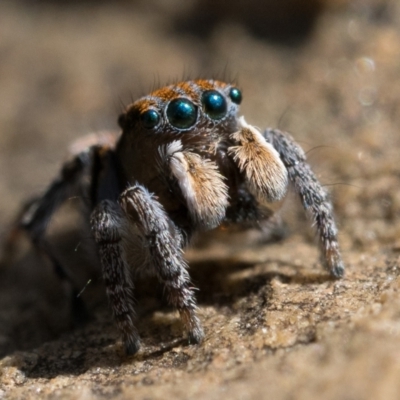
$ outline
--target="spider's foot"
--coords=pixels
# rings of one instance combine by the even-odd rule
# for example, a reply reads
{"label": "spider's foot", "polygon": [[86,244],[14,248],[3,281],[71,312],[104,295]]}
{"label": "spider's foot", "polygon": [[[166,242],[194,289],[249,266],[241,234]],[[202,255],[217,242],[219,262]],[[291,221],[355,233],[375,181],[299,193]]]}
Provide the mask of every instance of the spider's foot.
{"label": "spider's foot", "polygon": [[326,267],[333,277],[337,278],[341,278],[343,277],[345,272],[345,268],[339,252],[337,251],[328,251],[326,254]]}
{"label": "spider's foot", "polygon": [[198,344],[202,342],[204,338],[204,332],[200,325],[197,327],[189,332],[188,335],[188,340],[189,344]]}
{"label": "spider's foot", "polygon": [[131,337],[126,339],[124,344],[125,346],[125,351],[126,355],[131,356],[135,354],[139,351],[141,343],[139,338],[135,336],[136,337]]}
{"label": "spider's foot", "polygon": [[334,264],[330,270],[332,275],[336,278],[342,278],[344,275],[345,269],[344,265],[342,261],[338,261],[340,262]]}

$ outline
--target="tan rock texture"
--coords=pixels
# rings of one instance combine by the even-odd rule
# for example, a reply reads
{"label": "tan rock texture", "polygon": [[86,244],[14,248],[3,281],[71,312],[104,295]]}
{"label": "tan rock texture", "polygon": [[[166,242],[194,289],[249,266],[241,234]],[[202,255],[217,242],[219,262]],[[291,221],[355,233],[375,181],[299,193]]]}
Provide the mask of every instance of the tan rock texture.
{"label": "tan rock texture", "polygon": [[[269,241],[258,232],[209,232],[187,251],[192,279],[199,288],[198,299],[207,340],[201,345],[187,346],[177,314],[165,307],[153,281],[138,281],[138,324],[143,343],[140,354],[126,359],[105,300],[100,271],[85,246],[86,229],[77,234],[80,223],[72,200],[53,220],[49,229],[54,246],[82,289],[91,318],[85,326],[72,327],[68,287],[55,276],[50,266],[21,238],[15,257],[4,260],[0,267],[0,399],[346,399],[400,399],[400,3],[396,0],[312,1],[304,8],[301,1],[287,0],[278,12],[276,3],[250,1],[244,11],[235,3],[225,14],[222,2],[208,2],[158,1],[123,1],[115,2],[0,1],[0,220],[2,237],[25,199],[41,192],[56,173],[72,140],[94,130],[117,130],[116,120],[122,106],[155,86],[188,76],[220,76],[237,79],[244,95],[241,111],[253,125],[278,127],[290,131],[306,151],[314,169],[333,197],[340,233],[340,240],[347,271],[344,280],[332,281],[320,265],[313,231],[294,195],[289,195],[280,212],[288,233],[286,240]],[[262,29],[263,16],[280,29]]]}

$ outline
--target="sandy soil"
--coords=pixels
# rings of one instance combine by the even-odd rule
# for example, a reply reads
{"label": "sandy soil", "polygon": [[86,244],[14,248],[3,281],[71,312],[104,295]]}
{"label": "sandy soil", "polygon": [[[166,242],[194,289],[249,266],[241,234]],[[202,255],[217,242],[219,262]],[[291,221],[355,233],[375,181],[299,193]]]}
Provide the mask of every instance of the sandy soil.
{"label": "sandy soil", "polygon": [[107,2],[7,1],[0,2],[0,223],[3,236],[23,201],[43,190],[62,164],[70,142],[91,131],[117,128],[116,119],[123,106],[155,86],[185,77],[216,76],[237,80],[245,95],[241,110],[248,121],[260,127],[273,126],[290,131],[307,151],[310,163],[332,195],[340,231],[340,240],[347,271],[345,279],[333,282],[322,269],[310,224],[292,194],[281,211],[290,235],[283,241],[265,244],[255,232],[226,235],[211,233],[187,252],[192,277],[199,289],[198,299],[207,339],[201,346],[187,346],[176,313],[166,308],[152,282],[143,282],[139,291],[139,328],[144,344],[138,356],[126,358],[106,304],[99,269],[80,243],[88,232],[73,237],[65,232],[80,225],[78,218],[66,218],[67,211],[56,216],[50,229],[59,252],[82,287],[91,279],[82,296],[91,314],[90,323],[76,327],[71,320],[68,288],[54,276],[52,269],[22,238],[14,259],[0,264],[0,398],[127,399],[206,399],[399,399],[400,393],[400,133],[400,4],[397,0],[319,1],[302,2],[287,0],[279,10],[268,2],[247,1],[245,11],[235,3],[228,14],[221,1],[197,3],[191,6],[180,0]]}

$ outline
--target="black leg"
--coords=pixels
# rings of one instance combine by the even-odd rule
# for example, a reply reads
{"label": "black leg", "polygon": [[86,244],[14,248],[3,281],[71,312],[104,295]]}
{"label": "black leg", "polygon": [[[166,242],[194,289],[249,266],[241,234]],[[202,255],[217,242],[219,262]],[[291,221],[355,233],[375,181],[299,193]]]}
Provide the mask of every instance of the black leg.
{"label": "black leg", "polygon": [[74,322],[80,325],[87,319],[88,313],[81,299],[77,296],[78,290],[73,287],[73,281],[68,272],[57,259],[53,253],[45,237],[47,226],[55,212],[63,202],[73,195],[82,195],[84,190],[81,184],[83,174],[90,168],[92,153],[88,151],[78,155],[70,161],[64,165],[60,175],[49,187],[42,197],[37,197],[28,202],[23,208],[14,223],[5,242],[3,260],[8,263],[12,259],[20,233],[25,231],[28,235],[34,247],[41,254],[48,258],[53,265],[55,273],[63,280],[67,281],[72,287],[72,310]]}
{"label": "black leg", "polygon": [[136,226],[145,239],[150,257],[150,262],[155,269],[157,277],[163,285],[168,303],[178,309],[189,337],[189,342],[198,343],[202,340],[204,335],[198,318],[196,314],[196,303],[194,293],[194,289],[191,285],[186,263],[183,258],[181,249],[182,237],[173,223],[168,217],[162,207],[148,191],[141,186],[137,185],[126,190],[120,197],[120,203],[130,222]]}
{"label": "black leg", "polygon": [[133,284],[130,277],[129,268],[125,256],[123,247],[121,231],[123,226],[123,217],[122,212],[118,204],[108,200],[103,200],[95,209],[92,214],[91,221],[91,225],[95,240],[99,247],[99,251],[105,285],[107,294],[112,312],[117,325],[122,333],[126,352],[128,354],[134,354],[140,349],[140,340],[138,332],[133,322],[134,312],[133,289]]}
{"label": "black leg", "polygon": [[271,143],[278,152],[282,160],[288,171],[289,177],[301,199],[304,208],[310,212],[315,223],[321,244],[322,258],[325,266],[332,275],[338,278],[344,276],[344,268],[339,249],[337,234],[338,234],[333,214],[333,208],[326,192],[307,163],[305,154],[301,148],[295,143],[291,136],[278,130],[268,129],[263,133],[266,140]]}

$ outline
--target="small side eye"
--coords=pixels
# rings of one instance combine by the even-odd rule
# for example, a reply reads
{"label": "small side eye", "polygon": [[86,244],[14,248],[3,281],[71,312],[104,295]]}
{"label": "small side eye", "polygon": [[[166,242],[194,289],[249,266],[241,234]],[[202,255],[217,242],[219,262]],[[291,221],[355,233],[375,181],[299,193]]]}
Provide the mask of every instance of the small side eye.
{"label": "small side eye", "polygon": [[140,116],[140,120],[143,127],[147,129],[152,129],[156,127],[159,124],[160,120],[160,116],[159,114],[156,110],[150,109],[141,114]]}
{"label": "small side eye", "polygon": [[202,102],[204,106],[205,112],[213,119],[219,119],[223,118],[226,114],[227,110],[227,104],[225,99],[223,95],[222,95],[217,91],[213,90],[205,91],[202,97]]}
{"label": "small side eye", "polygon": [[171,125],[177,128],[182,129],[188,129],[196,123],[197,119],[197,107],[193,103],[188,100],[184,98],[179,98],[171,101],[167,107],[166,114]]}
{"label": "small side eye", "polygon": [[229,92],[229,95],[233,103],[238,104],[238,105],[241,103],[242,99],[242,94],[240,90],[236,88],[231,88]]}

